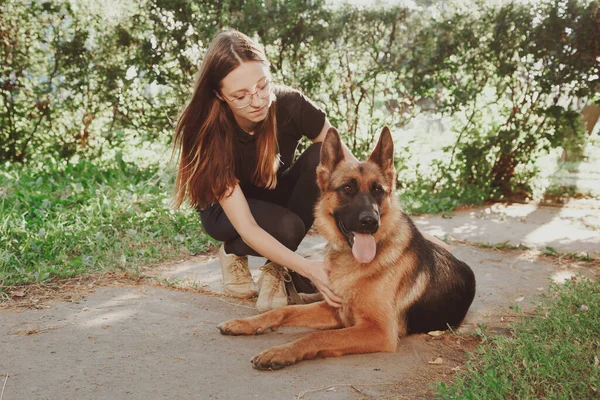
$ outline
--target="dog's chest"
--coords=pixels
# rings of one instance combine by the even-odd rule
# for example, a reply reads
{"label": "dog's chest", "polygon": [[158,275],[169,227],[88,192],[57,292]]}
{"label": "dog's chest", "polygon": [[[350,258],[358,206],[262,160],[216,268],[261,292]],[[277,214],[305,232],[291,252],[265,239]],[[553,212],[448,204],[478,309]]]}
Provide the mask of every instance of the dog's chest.
{"label": "dog's chest", "polygon": [[340,318],[344,326],[354,326],[359,318],[357,312],[360,307],[361,299],[363,299],[370,286],[366,279],[360,274],[339,270],[330,276],[331,285],[333,290],[342,300],[342,307],[339,311]]}
{"label": "dog's chest", "polygon": [[331,285],[332,289],[338,296],[342,298],[342,307],[339,311],[339,315],[341,320],[345,326],[353,326],[356,321],[353,309],[355,305],[356,299],[360,297],[360,286],[358,283],[358,278],[352,274],[342,273],[338,270],[330,276]]}
{"label": "dog's chest", "polygon": [[396,292],[397,280],[390,276],[389,271],[378,268],[377,264],[366,265],[355,263],[352,257],[339,256],[329,260],[333,267],[330,276],[331,289],[342,299],[342,306],[338,314],[344,326],[354,326],[365,318],[370,319],[384,320],[390,316],[390,304]]}
{"label": "dog's chest", "polygon": [[356,262],[351,252],[338,252],[330,251],[326,256],[327,261],[331,267],[331,271],[329,275],[331,287],[336,294],[344,299],[354,298],[363,287],[364,283],[369,283],[369,277],[373,275],[373,268],[377,269],[376,265],[367,265]]}
{"label": "dog's chest", "polygon": [[351,273],[338,270],[330,275],[330,280],[333,291],[345,301],[355,297],[357,294],[359,287],[358,282],[361,277]]}

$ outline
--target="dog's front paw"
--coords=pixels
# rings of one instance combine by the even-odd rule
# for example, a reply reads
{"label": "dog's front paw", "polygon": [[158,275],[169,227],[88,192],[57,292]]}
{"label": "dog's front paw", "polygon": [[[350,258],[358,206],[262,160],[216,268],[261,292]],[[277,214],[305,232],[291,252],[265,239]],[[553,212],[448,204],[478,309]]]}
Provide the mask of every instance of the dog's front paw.
{"label": "dog's front paw", "polygon": [[298,359],[292,352],[290,349],[283,346],[276,347],[266,350],[252,358],[251,361],[253,368],[260,370],[278,370],[296,363]]}
{"label": "dog's front paw", "polygon": [[224,322],[218,325],[218,328],[221,334],[226,335],[257,335],[263,333],[263,329],[255,325],[247,319],[235,319],[228,321]]}

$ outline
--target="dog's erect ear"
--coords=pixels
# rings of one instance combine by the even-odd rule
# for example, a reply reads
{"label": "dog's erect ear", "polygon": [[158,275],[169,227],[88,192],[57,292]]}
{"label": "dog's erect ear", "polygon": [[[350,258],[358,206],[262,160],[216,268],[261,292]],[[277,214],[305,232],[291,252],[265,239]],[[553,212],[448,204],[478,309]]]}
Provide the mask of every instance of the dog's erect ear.
{"label": "dog's erect ear", "polygon": [[381,170],[384,171],[394,168],[394,145],[391,133],[388,127],[386,125],[382,130],[377,144],[375,148],[369,157],[369,161],[373,162],[380,166]]}
{"label": "dog's erect ear", "polygon": [[344,160],[343,150],[340,136],[335,128],[330,128],[321,146],[320,159],[320,163],[317,169],[317,182],[321,191],[326,191],[331,173],[340,162]]}
{"label": "dog's erect ear", "polygon": [[329,170],[333,170],[337,164],[343,160],[344,158],[341,140],[339,134],[335,128],[331,127],[328,131],[322,145],[320,155],[320,164],[324,167],[328,168]]}

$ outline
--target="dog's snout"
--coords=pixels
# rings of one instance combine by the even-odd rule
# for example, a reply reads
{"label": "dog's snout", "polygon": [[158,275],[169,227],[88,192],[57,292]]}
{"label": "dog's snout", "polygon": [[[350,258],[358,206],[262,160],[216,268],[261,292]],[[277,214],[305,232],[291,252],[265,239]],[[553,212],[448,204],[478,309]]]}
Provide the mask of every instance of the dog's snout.
{"label": "dog's snout", "polygon": [[362,228],[370,233],[374,233],[378,228],[379,227],[379,223],[377,217],[373,213],[369,212],[361,212],[359,216],[359,221]]}

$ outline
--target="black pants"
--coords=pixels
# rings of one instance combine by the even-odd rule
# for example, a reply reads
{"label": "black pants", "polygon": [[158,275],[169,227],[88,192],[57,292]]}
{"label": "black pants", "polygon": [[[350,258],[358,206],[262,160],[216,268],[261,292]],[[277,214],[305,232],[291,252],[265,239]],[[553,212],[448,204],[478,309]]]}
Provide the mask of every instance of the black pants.
{"label": "black pants", "polygon": [[[314,207],[319,195],[319,191],[316,181],[316,171],[320,158],[321,143],[314,143],[305,150],[291,167],[284,171],[278,181],[276,188],[272,190],[254,187],[245,191],[250,210],[258,225],[289,249],[295,251],[314,222]],[[199,212],[205,232],[215,239],[224,242],[227,254],[262,256],[244,242],[231,223],[220,205],[217,203]],[[292,271],[291,272],[292,279],[298,292],[311,293],[316,291],[308,279]]]}

